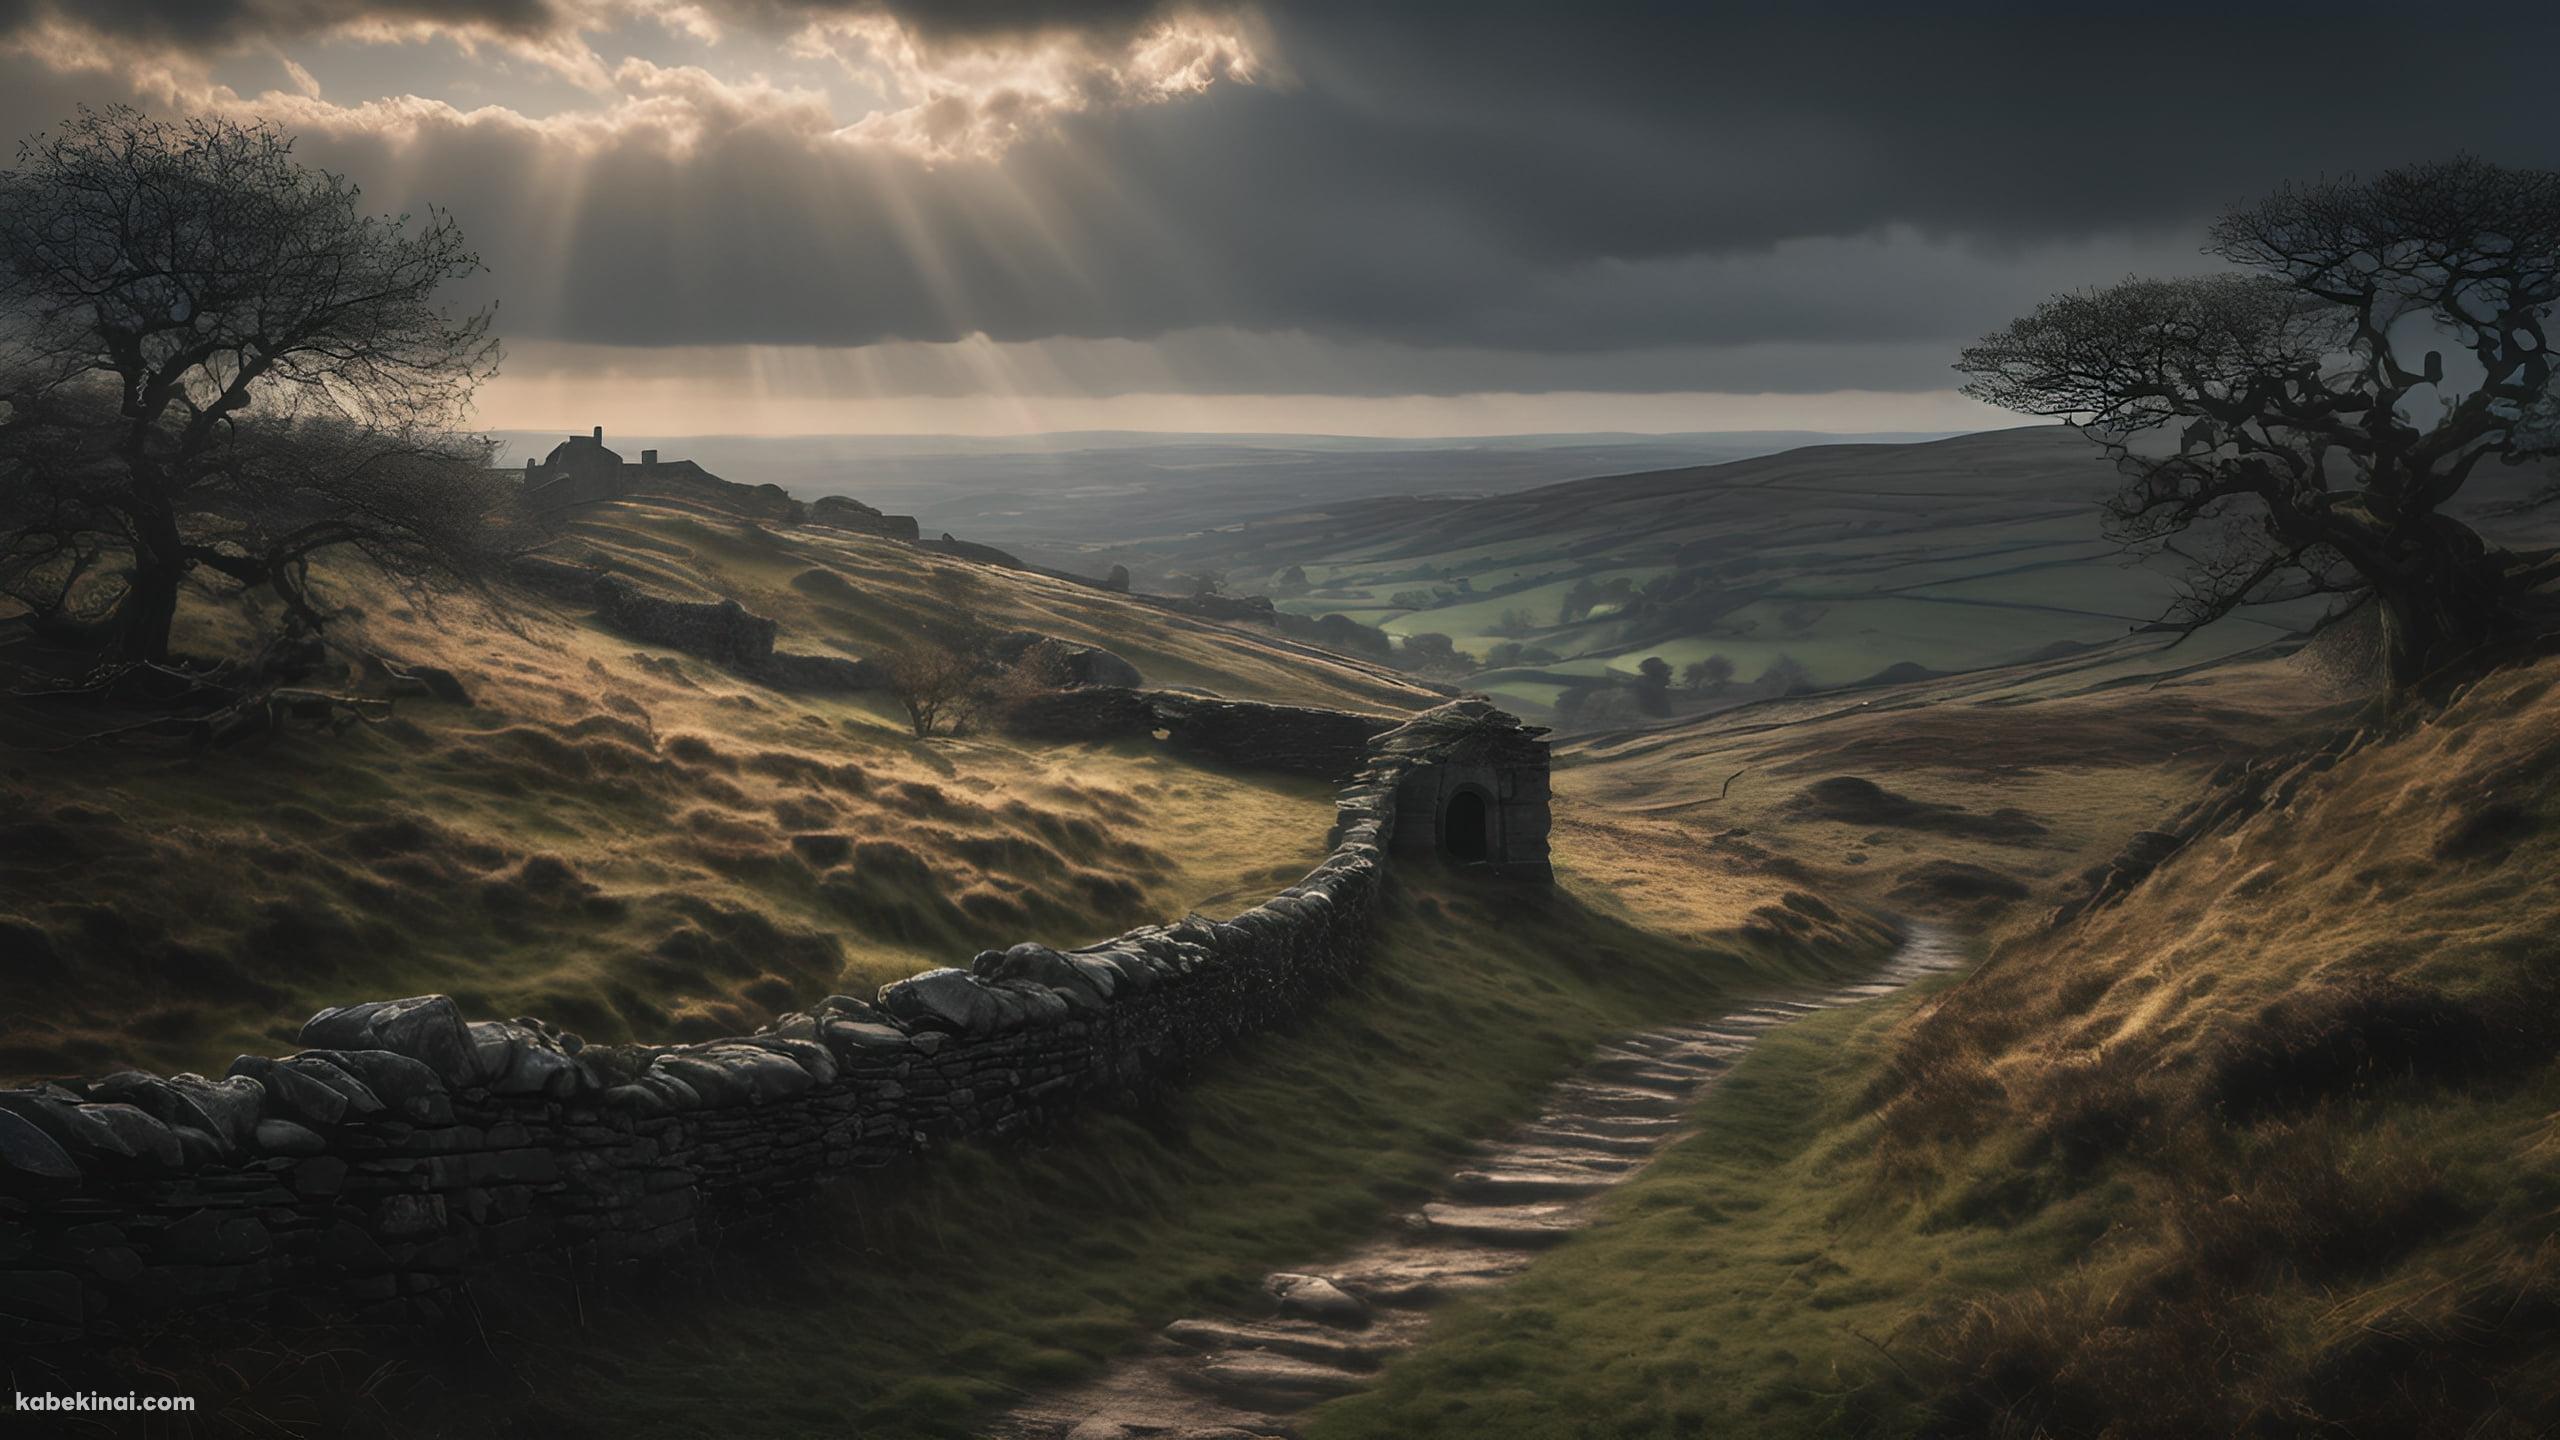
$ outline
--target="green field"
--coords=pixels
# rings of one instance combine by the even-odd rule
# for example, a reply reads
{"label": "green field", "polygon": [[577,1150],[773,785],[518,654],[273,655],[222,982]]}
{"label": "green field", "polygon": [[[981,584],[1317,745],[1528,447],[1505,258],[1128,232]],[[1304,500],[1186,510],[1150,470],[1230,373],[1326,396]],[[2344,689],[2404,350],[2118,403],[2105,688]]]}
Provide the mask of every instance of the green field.
{"label": "green field", "polygon": [[[1316,593],[1280,593],[1281,609],[1307,618],[1338,613],[1396,637],[1439,632],[1480,662],[1505,641],[1553,652],[1541,673],[1574,680],[1517,684],[1499,675],[1472,683],[1543,718],[1578,692],[1629,679],[1648,655],[1682,666],[1719,654],[1734,665],[1737,682],[1717,693],[1674,696],[1672,713],[1778,693],[1751,683],[1778,664],[1802,686],[1852,686],[1894,666],[1961,673],[2114,642],[2167,613],[2179,594],[2179,561],[2131,558],[2101,535],[2097,499],[2111,488],[2112,470],[2094,447],[2060,427],[2034,427],[1917,444],[1819,446],[1713,466],[1582,480],[1476,499],[1425,498],[1348,501],[1160,543],[1168,564],[1224,570],[1234,591],[1272,590],[1289,566],[1299,566]],[[2158,663],[2164,668],[2281,641],[2319,618],[2316,603],[2245,610]]]}

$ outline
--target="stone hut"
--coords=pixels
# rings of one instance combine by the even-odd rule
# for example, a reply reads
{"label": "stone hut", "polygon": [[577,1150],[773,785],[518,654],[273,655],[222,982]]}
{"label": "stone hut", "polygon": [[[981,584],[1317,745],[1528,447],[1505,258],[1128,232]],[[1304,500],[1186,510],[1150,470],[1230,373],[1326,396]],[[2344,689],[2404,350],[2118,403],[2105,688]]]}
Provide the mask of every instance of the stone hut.
{"label": "stone hut", "polygon": [[1418,762],[1405,770],[1397,786],[1393,850],[1402,853],[1437,853],[1461,863],[1484,863],[1505,876],[1536,881],[1553,880],[1549,854],[1550,808],[1550,746],[1541,727],[1528,726],[1484,700],[1470,698],[1435,708],[1380,738],[1379,749],[1414,756]]}
{"label": "stone hut", "polygon": [[554,446],[545,459],[538,461],[528,458],[526,465],[528,484],[545,480],[617,471],[625,464],[622,455],[604,446],[603,426],[595,426],[589,436],[571,436]]}
{"label": "stone hut", "polygon": [[[637,484],[688,480],[726,484],[691,460],[662,461],[656,448],[644,449],[635,464],[605,445],[603,427],[595,426],[588,435],[572,435],[555,445],[543,459],[526,459],[522,478],[528,500],[539,508],[556,509],[622,498]],[[771,490],[774,498],[785,507],[793,503],[776,487],[758,487]]]}

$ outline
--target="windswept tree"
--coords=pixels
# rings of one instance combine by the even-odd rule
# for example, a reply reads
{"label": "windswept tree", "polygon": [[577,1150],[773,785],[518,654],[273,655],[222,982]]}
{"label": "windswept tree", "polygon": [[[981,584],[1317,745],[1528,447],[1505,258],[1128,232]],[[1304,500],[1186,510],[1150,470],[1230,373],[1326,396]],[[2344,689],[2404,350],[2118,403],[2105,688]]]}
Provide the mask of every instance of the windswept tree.
{"label": "windswept tree", "polygon": [[347,179],[300,163],[276,128],[221,119],[163,122],[123,108],[87,112],[21,147],[16,169],[0,173],[0,588],[57,635],[79,635],[128,660],[161,661],[190,578],[273,592],[292,626],[315,630],[324,617],[310,590],[310,562],[330,549],[359,552],[408,588],[476,583],[512,545],[510,481],[488,469],[486,446],[460,429],[469,398],[499,357],[486,312],[461,315],[437,301],[439,287],[479,268],[450,217],[369,217]]}
{"label": "windswept tree", "polygon": [[972,716],[978,691],[985,685],[988,669],[971,644],[954,644],[926,635],[916,635],[890,646],[880,658],[887,689],[907,712],[912,734],[919,739],[964,729]]}
{"label": "windswept tree", "polygon": [[2560,292],[2560,173],[2509,168],[2466,157],[2381,174],[2291,186],[2219,220],[2206,248],[2240,270],[2188,280],[2138,279],[2057,298],[1965,351],[1957,366],[1977,399],[2077,426],[2116,459],[2124,483],[2105,504],[2110,532],[2135,549],[2175,554],[2189,563],[2186,589],[2154,629],[2190,631],[2246,605],[2331,595],[2378,610],[2388,682],[2403,689],[2494,644],[2540,604],[2536,591],[2560,573],[2554,552],[2515,553],[2490,544],[2445,509],[2485,463],[2547,460],[2560,446],[2547,324]]}

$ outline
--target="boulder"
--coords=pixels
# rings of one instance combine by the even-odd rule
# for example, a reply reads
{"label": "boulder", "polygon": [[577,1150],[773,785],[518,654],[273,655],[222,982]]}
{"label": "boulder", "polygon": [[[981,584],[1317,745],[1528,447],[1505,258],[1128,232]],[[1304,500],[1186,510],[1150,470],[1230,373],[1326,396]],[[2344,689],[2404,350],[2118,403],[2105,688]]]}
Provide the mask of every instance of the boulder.
{"label": "boulder", "polygon": [[235,1157],[236,1149],[210,1132],[195,1126],[173,1123],[168,1129],[180,1144],[182,1168],[192,1171],[223,1163]]}
{"label": "boulder", "polygon": [[168,1086],[182,1093],[212,1121],[211,1132],[234,1148],[250,1145],[257,1124],[266,1110],[265,1088],[256,1080],[237,1076],[216,1083],[191,1072],[169,1078]]}
{"label": "boulder", "polygon": [[[218,1119],[204,1101],[171,1081],[139,1072],[128,1071],[111,1075],[88,1086],[94,1100],[129,1104],[167,1125],[192,1127],[227,1140],[235,1131]],[[237,1128],[243,1136],[254,1123],[254,1110],[249,1125]]]}
{"label": "boulder", "polygon": [[870,1001],[847,995],[833,994],[824,998],[813,1007],[813,1011],[819,1015],[862,1021],[878,1021],[883,1013]]}
{"label": "boulder", "polygon": [[672,1071],[661,1068],[654,1061],[651,1069],[632,1083],[657,1096],[670,1111],[689,1111],[702,1108],[707,1102],[703,1094]]}
{"label": "boulder", "polygon": [[1065,1020],[1073,1010],[1098,1008],[1098,1001],[1071,1002],[1060,991],[1038,982],[1026,980],[996,980],[989,987],[1013,1012],[1008,1025],[1050,1026]]}
{"label": "boulder", "polygon": [[79,1110],[89,1120],[114,1135],[116,1143],[109,1152],[128,1159],[137,1167],[175,1171],[183,1162],[183,1150],[175,1134],[166,1125],[132,1105],[119,1103],[80,1105]]}
{"label": "boulder", "polygon": [[1046,636],[1034,631],[1018,630],[999,635],[986,646],[991,656],[1007,663],[1029,663],[1069,687],[1110,687],[1134,689],[1144,684],[1141,672],[1129,661],[1102,647]]}
{"label": "boulder", "polygon": [[420,1061],[385,1050],[307,1050],[303,1055],[323,1060],[359,1080],[384,1103],[415,1119],[434,1119],[447,1093],[444,1082],[431,1067]]}
{"label": "boulder", "polygon": [[255,1079],[265,1090],[270,1117],[286,1119],[317,1129],[332,1128],[344,1119],[350,1107],[347,1097],[335,1088],[310,1075],[271,1058],[245,1055],[236,1058],[229,1070],[231,1076]]}
{"label": "boulder", "polygon": [[33,1126],[74,1158],[86,1157],[112,1169],[175,1168],[183,1155],[176,1139],[162,1124],[130,1104],[90,1104],[64,1098],[57,1086],[38,1090],[0,1091],[0,1112],[11,1113]]}
{"label": "boulder", "polygon": [[388,1107],[385,1102],[365,1083],[324,1056],[307,1052],[281,1061],[284,1067],[328,1086],[339,1093],[347,1102],[347,1114],[355,1118],[383,1113]]}
{"label": "boulder", "polygon": [[298,1038],[305,1047],[344,1050],[379,1049],[425,1063],[448,1086],[468,1086],[483,1083],[476,1043],[453,999],[440,994],[325,1009],[305,1023]]}
{"label": "boulder", "polygon": [[1088,1011],[1099,1010],[1112,992],[1068,957],[1045,946],[1027,942],[1002,952],[983,952],[973,964],[972,971],[983,979],[995,982],[1014,981],[1042,987],[1063,998],[1068,1007]]}
{"label": "boulder", "polygon": [[272,1154],[292,1156],[306,1156],[324,1153],[327,1145],[320,1135],[304,1125],[285,1119],[269,1119],[260,1121],[254,1133],[253,1143],[256,1148]]}
{"label": "boulder", "polygon": [[1078,952],[1065,957],[1085,983],[1105,1002],[1114,997],[1125,982],[1125,973],[1117,962],[1118,958],[1114,951]]}
{"label": "boulder", "polygon": [[794,1056],[763,1045],[740,1041],[715,1043],[690,1052],[692,1058],[703,1064],[718,1066],[744,1083],[751,1099],[758,1102],[780,1099],[803,1093],[820,1082]]}
{"label": "boulder", "polygon": [[642,1083],[654,1078],[676,1082],[690,1091],[691,1105],[669,1097],[679,1108],[722,1107],[752,1103],[755,1097],[753,1080],[746,1072],[708,1055],[689,1050],[665,1053],[654,1060]]}
{"label": "boulder", "polygon": [[575,1089],[578,1078],[573,1058],[559,1041],[530,1025],[515,1021],[474,1022],[467,1027],[476,1051],[479,1070],[492,1094],[564,1096]]}
{"label": "boulder", "polygon": [[61,1145],[32,1122],[15,1113],[0,1110],[0,1192],[22,1196],[40,1197],[67,1193],[80,1188],[81,1171]]}
{"label": "boulder", "polygon": [[1068,657],[1070,669],[1078,686],[1093,686],[1135,688],[1143,684],[1143,676],[1135,665],[1115,653],[1097,646],[1087,646],[1072,650]]}
{"label": "boulder", "polygon": [[892,1016],[912,1027],[958,1034],[991,1033],[1004,1027],[1012,1017],[1002,1000],[962,970],[942,967],[884,986],[880,992],[880,1005]]}
{"label": "boulder", "polygon": [[1266,1277],[1265,1288],[1274,1297],[1282,1314],[1316,1321],[1331,1326],[1357,1328],[1369,1324],[1370,1312],[1367,1304],[1326,1277],[1282,1272]]}
{"label": "boulder", "polygon": [[815,1084],[822,1085],[833,1082],[839,1070],[833,1055],[825,1046],[812,1040],[775,1034],[761,1034],[740,1042],[744,1045],[771,1051],[798,1066]]}
{"label": "boulder", "polygon": [[633,1110],[645,1116],[657,1116],[673,1113],[667,1096],[659,1090],[637,1082],[607,1088],[600,1093],[598,1100],[604,1107]]}
{"label": "boulder", "polygon": [[914,1037],[894,1026],[870,1021],[829,1019],[821,1026],[821,1032],[828,1044],[848,1062],[861,1061],[875,1063],[914,1050]]}

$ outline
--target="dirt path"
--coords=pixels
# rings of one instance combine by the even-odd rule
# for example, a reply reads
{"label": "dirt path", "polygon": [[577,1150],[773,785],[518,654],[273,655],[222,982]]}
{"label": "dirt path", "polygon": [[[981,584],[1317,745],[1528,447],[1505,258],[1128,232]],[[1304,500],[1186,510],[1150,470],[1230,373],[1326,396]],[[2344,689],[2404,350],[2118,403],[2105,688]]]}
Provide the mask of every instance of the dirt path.
{"label": "dirt path", "polygon": [[1598,1197],[1636,1172],[1688,1128],[1687,1116],[1705,1090],[1765,1033],[1802,1015],[1891,993],[1924,976],[1956,968],[1966,958],[1954,935],[1939,927],[1916,923],[1884,969],[1865,983],[1747,1006],[1715,1020],[1642,1031],[1608,1043],[1573,1076],[1554,1087],[1536,1119],[1483,1148],[1474,1164],[1450,1177],[1444,1197],[1405,1217],[1396,1231],[1326,1265],[1267,1277],[1270,1305],[1259,1313],[1198,1316],[1173,1322],[1153,1343],[1089,1384],[1033,1399],[992,1426],[989,1440],[1233,1440],[1294,1434],[1293,1422],[1318,1403],[1365,1388],[1388,1357],[1418,1343],[1439,1300],[1502,1282],[1531,1263],[1537,1253],[1593,1221]]}

